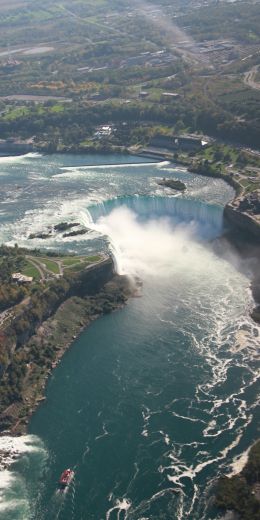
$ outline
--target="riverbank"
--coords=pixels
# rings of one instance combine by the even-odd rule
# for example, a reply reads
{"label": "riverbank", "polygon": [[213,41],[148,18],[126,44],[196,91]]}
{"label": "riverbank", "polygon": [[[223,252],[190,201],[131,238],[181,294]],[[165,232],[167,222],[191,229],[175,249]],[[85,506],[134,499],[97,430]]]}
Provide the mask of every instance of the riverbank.
{"label": "riverbank", "polygon": [[235,518],[239,518],[241,520],[258,520],[260,516],[260,483],[259,479],[260,471],[260,441],[258,441],[250,448],[248,455],[248,459],[241,472],[230,477],[224,476],[220,478],[218,485],[216,496],[216,507],[223,511],[230,511],[234,512]]}
{"label": "riverbank", "polygon": [[[77,466],[77,482],[76,517],[86,510],[103,518],[119,497],[124,495],[138,505],[145,499],[149,507],[153,495],[161,489],[165,494],[151,510],[139,514],[162,514],[171,505],[170,513],[174,516],[181,500],[185,499],[183,510],[185,514],[196,504],[195,489],[198,500],[203,501],[205,486],[232,458],[229,448],[238,435],[241,424],[245,429],[254,401],[247,400],[247,409],[240,412],[240,402],[235,401],[227,407],[224,402],[230,395],[239,394],[246,381],[251,396],[251,382],[255,373],[246,368],[255,366],[247,352],[257,340],[251,332],[257,329],[246,316],[247,306],[244,296],[249,280],[239,274],[234,266],[212,254],[211,249],[185,236],[170,230],[165,237],[167,244],[174,242],[170,251],[163,249],[165,227],[161,224],[157,235],[152,231],[149,235],[151,251],[145,262],[144,289],[142,298],[131,300],[127,308],[92,324],[66,354],[49,380],[47,398],[30,418],[27,431],[36,436],[36,443],[47,450],[41,455],[23,455],[9,472],[23,478],[23,484],[33,515],[37,517],[56,489],[55,483],[63,468]],[[22,227],[18,219],[17,229],[21,228],[21,238],[59,223],[63,234],[65,222],[76,223],[80,205],[77,201],[93,188],[93,207],[89,208],[90,215],[96,222],[99,214],[108,215],[112,208],[110,201],[96,207],[100,186],[107,190],[108,182],[117,182],[109,193],[111,199],[119,204],[139,200],[134,206],[137,216],[144,212],[148,219],[159,198],[158,219],[169,209],[174,216],[176,198],[182,202],[178,216],[187,222],[196,216],[201,232],[206,222],[217,223],[221,231],[223,206],[233,195],[233,190],[222,182],[189,174],[166,164],[129,166],[109,167],[109,163],[116,165],[127,162],[118,157],[99,157],[96,162],[108,163],[107,167],[88,170],[85,163],[94,163],[91,157],[27,158],[17,170],[43,171],[43,164],[53,162],[55,171],[74,165],[73,170],[51,181],[48,208],[53,210],[46,216],[44,203],[27,218],[33,221],[39,215],[37,225]],[[169,168],[171,177],[184,177],[187,183],[188,211],[185,216],[183,197],[168,197],[169,190],[158,189],[155,182]],[[200,393],[197,400],[199,411],[193,409],[195,390],[201,382],[212,384],[212,372],[216,375],[208,409],[212,409],[217,395],[223,402],[215,411],[216,424],[212,424],[203,404],[204,394]],[[57,245],[63,251],[74,250],[81,254],[87,251],[106,250],[100,243],[82,240],[62,240],[49,243],[38,240],[29,244]],[[205,451],[201,454],[195,445],[178,453],[177,469],[168,459],[171,447],[183,441],[189,445],[194,442],[194,429],[187,424],[196,425],[196,440],[204,443]],[[121,268],[124,259],[138,261],[139,249],[146,249],[146,237],[142,232],[138,247],[121,256]],[[122,225],[122,236],[136,241],[136,227],[130,232],[127,221],[119,213],[117,219]],[[217,434],[224,423],[228,429],[222,433],[219,452],[212,451],[211,433]],[[106,487],[98,490],[96,502],[92,503],[93,494],[88,481],[94,485],[107,479]],[[127,491],[136,464],[142,470],[135,483],[137,489]],[[62,214],[56,201],[58,191],[65,196],[66,210]],[[40,502],[34,514],[34,493],[30,493],[32,480]],[[35,194],[34,205],[38,205],[37,193],[42,184],[47,191],[47,182],[40,183],[30,192]],[[218,463],[218,453],[226,448],[228,455]],[[185,468],[193,467],[192,480],[185,477]],[[153,255],[155,235],[160,262]],[[71,206],[73,190],[77,183],[76,203]],[[35,472],[25,471],[31,458]],[[236,345],[244,340],[245,348],[236,352]],[[171,487],[183,489],[184,493],[172,494]],[[41,456],[48,458],[41,474]],[[118,474],[122,485],[114,491]],[[148,485],[143,494],[137,495],[137,490],[143,490],[143,483]],[[130,198],[119,199],[120,195],[131,192]],[[168,468],[162,473],[158,470],[161,463]],[[107,498],[111,490],[115,497],[108,503]],[[43,264],[45,255],[41,253],[37,260]],[[197,210],[197,199],[203,210],[202,215]],[[191,514],[198,515],[199,507],[195,506]],[[242,370],[237,360],[242,360],[246,367]],[[161,264],[166,275],[159,277]],[[177,404],[172,403],[172,396],[179,398]],[[218,200],[220,205],[216,215],[214,210]],[[223,366],[228,380],[223,382]],[[89,198],[84,201],[84,207],[88,208]],[[192,205],[194,188],[197,197]],[[145,193],[140,197],[134,197],[134,193]],[[146,227],[140,222],[139,231]],[[64,317],[65,322],[70,329],[69,321]],[[46,518],[54,516],[47,511]],[[13,165],[2,169],[12,170]],[[119,456],[112,460],[115,451]],[[105,461],[97,468],[99,460]],[[88,219],[81,219],[88,226]],[[36,366],[43,364],[40,358]],[[189,395],[191,401],[182,398]],[[228,330],[230,341],[226,342]],[[236,422],[238,412],[241,418]]]}
{"label": "riverbank", "polygon": [[[260,323],[260,275],[259,271],[260,249],[260,191],[255,183],[255,179],[249,177],[246,164],[237,174],[232,167],[229,172],[227,168],[224,170],[218,167],[218,160],[215,165],[207,160],[197,160],[187,155],[183,159],[167,150],[153,149],[149,148],[145,149],[138,149],[133,147],[129,149],[129,153],[136,153],[140,156],[160,160],[167,160],[174,164],[183,166],[191,173],[211,178],[218,178],[223,180],[235,190],[235,197],[224,207],[224,221],[226,226],[225,237],[230,244],[234,247],[241,258],[248,261],[248,265],[252,275],[251,288],[256,305],[252,311],[251,316],[256,323]],[[249,178],[249,185],[244,182]]]}
{"label": "riverbank", "polygon": [[[138,146],[128,148],[127,153],[131,155],[138,155],[142,157],[148,157],[152,160],[170,161],[174,165],[181,165],[190,172],[208,178],[218,178],[228,183],[235,191],[235,197],[226,206],[224,210],[225,223],[230,230],[228,237],[229,242],[235,245],[236,236],[243,232],[243,240],[248,241],[251,234],[253,247],[255,242],[260,241],[260,227],[257,221],[258,216],[254,211],[241,210],[241,205],[246,202],[256,184],[258,169],[252,165],[252,172],[248,170],[250,162],[239,165],[239,174],[236,170],[236,162],[232,165],[228,164],[225,158],[229,152],[230,158],[235,159],[234,155],[225,149],[225,144],[221,145],[223,160],[223,164],[221,161],[221,150],[218,150],[215,145],[210,145],[204,149],[191,155],[187,153],[174,153],[163,149],[153,150],[153,155],[150,154],[151,149],[144,149]],[[54,233],[51,234],[49,230],[45,229],[42,233],[36,235],[32,233],[28,238],[50,238]],[[257,319],[258,313],[257,309],[260,302],[260,298],[256,298],[256,308],[253,313],[253,317]],[[111,153],[112,149],[108,149],[100,143],[102,153],[107,154]],[[253,275],[252,286],[257,285],[257,273]],[[119,154],[119,150],[113,150],[120,155],[125,149],[121,148]],[[78,231],[83,234],[87,232],[86,228]],[[239,253],[242,252],[243,244],[241,240],[241,248],[239,245]],[[69,149],[59,153],[66,154],[70,151]],[[256,174],[253,180],[252,174]],[[82,152],[86,153],[85,147]],[[75,151],[79,154],[79,149]],[[256,293],[254,289],[254,298]],[[71,233],[76,234],[73,230]]]}
{"label": "riverbank", "polygon": [[[127,277],[116,275],[112,258],[103,256],[89,257],[44,257],[37,251],[30,258],[35,260],[35,275],[37,266],[43,274],[41,281],[31,278],[29,286],[20,294],[21,290],[11,278],[12,269],[19,264],[22,268],[29,255],[24,256],[25,250],[2,246],[1,261],[2,275],[11,280],[3,286],[14,297],[22,300],[1,313],[0,334],[1,401],[0,408],[0,432],[18,436],[25,432],[29,418],[37,406],[44,398],[44,388],[50,373],[57,364],[68,347],[84,328],[100,316],[120,308],[134,291],[134,287]],[[51,273],[50,269],[55,270],[59,267],[63,272],[58,274]],[[6,305],[3,292],[1,305]]]}
{"label": "riverbank", "polygon": [[[260,190],[257,191],[260,168],[260,162],[256,157],[252,158],[248,151],[248,156],[239,156],[239,150],[226,149],[224,144],[214,143],[194,153],[181,152],[177,153],[161,148],[143,148],[139,146],[132,146],[127,149],[127,153],[131,155],[158,161],[168,161],[175,166],[179,165],[185,168],[188,172],[208,178],[220,179],[224,181],[235,190],[235,195],[231,201],[227,203],[224,209],[224,218],[225,228],[229,229],[226,235],[229,243],[236,248],[239,254],[244,260],[247,253],[249,268],[253,267],[252,276],[252,290],[256,305],[252,313],[253,318],[258,324],[260,319],[260,290],[258,290],[259,278],[257,267],[257,262],[252,261],[251,256],[255,254],[256,259],[260,258],[260,221],[259,208],[251,204],[250,198],[255,194],[258,201],[260,201]],[[109,153],[115,149],[106,150],[100,142],[102,153]],[[120,149],[121,154],[126,149]],[[234,163],[230,163],[232,159]],[[175,182],[172,178],[171,182]]]}
{"label": "riverbank", "polygon": [[[97,294],[89,295],[82,298],[74,296],[67,299],[60,305],[57,311],[40,325],[35,333],[23,347],[23,352],[27,354],[23,364],[26,368],[19,397],[4,410],[0,413],[0,436],[19,436],[26,433],[29,420],[38,406],[45,401],[45,389],[52,372],[56,367],[67,350],[79,335],[95,320],[103,315],[119,309],[126,304],[127,299],[134,294],[135,289],[129,279],[124,276],[115,275],[103,287]],[[15,460],[15,457],[10,460],[9,453],[3,450],[0,454],[0,468],[4,469]]]}
{"label": "riverbank", "polygon": [[[254,300],[256,304],[251,313],[251,317],[256,323],[260,323],[260,274],[259,270],[260,252],[260,191],[258,190],[248,193],[241,183],[232,176],[223,173],[213,175],[223,180],[235,189],[235,197],[228,203],[224,206],[224,223],[226,228],[225,233],[225,237],[231,246],[235,247],[236,251],[242,259],[247,261],[249,269],[251,272],[251,288]],[[207,177],[207,170],[201,172],[199,168],[192,167],[187,170]]]}
{"label": "riverbank", "polygon": [[235,189],[236,196],[240,195],[243,191],[243,189],[239,182],[235,179],[233,175],[229,175],[217,170],[210,169],[210,163],[205,166],[201,164],[196,164],[194,160],[194,156],[185,155],[185,158],[180,158],[179,154],[175,154],[167,150],[153,149],[148,148],[146,149],[137,149],[132,147],[128,149],[128,153],[137,155],[141,157],[146,157],[152,159],[164,161],[169,161],[176,165],[180,165],[186,168],[190,173],[194,173],[206,177],[212,177],[221,179],[227,182],[231,187]]}

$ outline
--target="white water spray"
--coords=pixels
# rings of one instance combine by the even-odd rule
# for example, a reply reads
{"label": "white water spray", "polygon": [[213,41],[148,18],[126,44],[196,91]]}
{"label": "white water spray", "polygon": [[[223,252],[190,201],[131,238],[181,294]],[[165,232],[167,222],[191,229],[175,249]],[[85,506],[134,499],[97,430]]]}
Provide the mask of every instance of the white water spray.
{"label": "white water spray", "polygon": [[11,520],[15,518],[22,520],[28,520],[31,514],[31,508],[29,492],[28,492],[26,480],[22,474],[17,469],[17,465],[12,465],[16,462],[21,461],[22,457],[26,461],[26,465],[31,467],[35,478],[38,478],[48,458],[48,454],[40,438],[33,435],[25,435],[16,437],[5,435],[0,437],[0,518],[7,520]]}
{"label": "white water spray", "polygon": [[30,152],[22,155],[12,156],[0,156],[0,164],[3,164],[8,163],[6,164],[12,163],[23,162],[24,160],[31,159],[36,159],[41,157],[43,156],[39,153],[35,152]]}
{"label": "white water spray", "polygon": [[202,253],[205,257],[205,248],[198,243],[192,238],[193,234],[196,229],[196,225],[192,223],[185,225],[174,226],[169,219],[162,218],[157,220],[149,220],[145,222],[139,222],[136,214],[124,206],[113,211],[108,215],[100,218],[96,224],[92,224],[91,227],[102,234],[107,236],[110,242],[113,255],[116,259],[117,266],[119,274],[129,274],[135,276],[141,276],[145,275],[159,277],[168,277],[169,273],[188,272],[191,270],[201,270]]}

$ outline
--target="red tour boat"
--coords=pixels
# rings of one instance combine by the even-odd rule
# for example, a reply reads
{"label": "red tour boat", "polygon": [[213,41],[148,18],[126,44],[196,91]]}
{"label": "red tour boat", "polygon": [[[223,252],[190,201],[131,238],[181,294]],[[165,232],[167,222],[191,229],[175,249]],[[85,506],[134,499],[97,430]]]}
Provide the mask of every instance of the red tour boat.
{"label": "red tour boat", "polygon": [[73,470],[69,469],[67,469],[63,471],[59,480],[59,486],[60,490],[65,491],[68,487],[73,479],[75,474]]}

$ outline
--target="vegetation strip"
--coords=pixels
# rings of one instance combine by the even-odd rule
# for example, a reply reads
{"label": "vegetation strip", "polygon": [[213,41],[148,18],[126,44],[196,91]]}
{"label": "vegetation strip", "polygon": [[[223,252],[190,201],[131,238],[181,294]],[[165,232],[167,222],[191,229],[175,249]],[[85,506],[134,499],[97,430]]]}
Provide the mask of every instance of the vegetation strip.
{"label": "vegetation strip", "polygon": [[[2,281],[0,295],[1,312],[0,317],[0,367],[1,371],[0,408],[0,431],[9,431],[13,434],[19,434],[25,430],[28,419],[38,403],[42,399],[47,378],[69,345],[83,329],[95,319],[120,307],[124,304],[132,291],[127,278],[115,275],[112,259],[98,255],[90,257],[54,257],[68,264],[75,261],[76,263],[68,266],[62,277],[57,278],[54,272],[49,280],[45,278],[40,282],[36,279],[25,283],[22,278],[22,285],[12,280],[12,271],[27,265],[28,250],[1,246],[0,253]],[[30,259],[35,259],[35,264],[46,257],[35,251],[35,253],[30,252]],[[78,269],[73,270],[75,264]]]}

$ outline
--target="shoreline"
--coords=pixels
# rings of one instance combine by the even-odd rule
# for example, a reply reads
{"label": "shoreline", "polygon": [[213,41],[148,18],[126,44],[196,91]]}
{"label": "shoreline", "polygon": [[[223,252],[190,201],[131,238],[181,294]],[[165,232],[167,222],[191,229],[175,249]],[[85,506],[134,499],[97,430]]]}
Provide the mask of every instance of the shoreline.
{"label": "shoreline", "polygon": [[[239,256],[244,259],[246,251],[251,251],[255,250],[255,259],[260,259],[260,225],[253,216],[245,212],[242,212],[237,209],[238,205],[245,196],[245,190],[241,184],[232,176],[225,173],[211,173],[193,167],[192,157],[188,162],[173,157],[173,153],[169,151],[163,150],[150,151],[136,146],[128,147],[116,146],[118,147],[108,149],[105,147],[100,150],[94,148],[85,150],[83,149],[67,149],[50,152],[48,150],[35,147],[35,153],[42,153],[48,155],[57,154],[64,155],[69,154],[82,155],[91,153],[108,155],[112,154],[119,155],[132,155],[136,157],[141,157],[156,161],[168,161],[176,166],[180,165],[188,172],[205,177],[212,178],[217,178],[224,181],[235,190],[235,197],[225,205],[223,210],[224,220],[229,226],[229,231],[223,235],[236,250]],[[256,323],[260,324],[260,276],[253,267],[252,274],[251,288],[255,304],[251,316]],[[240,232],[244,233],[244,239],[236,235]],[[251,253],[248,253],[248,258],[251,258]],[[248,230],[249,235],[246,234]]]}
{"label": "shoreline", "polygon": [[[5,363],[1,368],[1,388],[2,402],[0,416],[0,432],[15,434],[24,432],[28,419],[34,409],[43,396],[44,389],[48,376],[55,367],[68,347],[89,324],[100,316],[111,312],[123,306],[136,289],[127,277],[116,275],[114,263],[111,257],[103,257],[97,262],[83,267],[78,274],[69,274],[52,282],[43,289],[39,287],[37,293],[29,296],[15,306],[11,307],[12,311],[2,323],[0,336],[1,354]],[[15,376],[15,382],[10,384],[10,377],[13,373],[18,375],[17,369],[20,377]]]}
{"label": "shoreline", "polygon": [[[11,420],[10,428],[0,431],[0,442],[5,439],[24,436],[28,434],[28,428],[29,420],[40,404],[46,402],[46,387],[53,371],[58,365],[66,352],[85,330],[96,320],[106,314],[122,309],[126,304],[129,298],[135,296],[137,288],[132,283],[128,277],[114,274],[112,279],[108,281],[98,293],[84,298],[73,296],[63,301],[54,314],[42,322],[35,333],[26,344],[25,349],[35,343],[44,348],[47,344],[54,348],[54,356],[51,363],[47,362],[41,369],[40,377],[34,378],[33,373],[33,362],[30,363],[29,374],[21,400],[10,404],[0,415],[1,421],[7,415]],[[1,448],[0,453],[0,470],[7,470],[17,459],[20,454]],[[105,296],[111,305],[109,310],[101,306]],[[53,337],[54,330],[58,339]],[[92,304],[93,312],[89,309]],[[68,326],[68,315],[70,321]]]}
{"label": "shoreline", "polygon": [[220,477],[217,485],[216,496],[216,507],[218,509],[226,514],[231,513],[231,518],[244,520],[242,519],[250,518],[250,520],[255,520],[259,519],[260,507],[260,484],[259,480],[260,462],[260,440],[253,443],[241,456],[240,458],[245,457],[244,463],[238,472]]}
{"label": "shoreline", "polygon": [[[41,403],[45,401],[45,391],[48,380],[53,370],[59,363],[63,355],[84,330],[86,330],[91,323],[106,313],[103,310],[91,315],[86,315],[78,322],[76,318],[76,314],[72,313],[70,325],[70,330],[60,334],[61,343],[55,352],[55,356],[50,366],[46,367],[43,374],[41,374],[40,381],[35,391],[35,395],[25,395],[25,403],[21,403],[25,406],[24,414],[21,419],[19,416],[19,408],[15,410],[15,403],[12,404],[0,414],[0,421],[4,413],[11,414],[13,424],[11,429],[6,429],[2,431],[0,422],[0,436],[10,435],[17,436],[26,433],[30,417]],[[55,322],[58,312],[70,307],[71,299],[69,298],[62,302],[56,312],[39,326],[35,335],[29,341],[29,343],[37,338],[41,341],[43,336],[48,339],[51,334],[45,334],[50,322]],[[255,275],[250,285],[255,301],[256,305],[251,316],[258,324],[260,322],[260,318],[254,317],[253,312],[257,309],[260,302],[260,281]],[[222,239],[227,239],[230,244],[235,247],[240,257],[243,258],[245,242],[240,242],[240,250],[234,242],[234,230],[230,229],[229,235],[222,235]],[[133,295],[133,288],[125,288],[125,297],[124,302],[116,303],[112,311],[118,310],[124,306],[128,298]],[[236,193],[234,198],[232,199],[231,204],[240,196],[233,184],[234,180],[227,175],[218,175],[217,177],[225,181],[235,189]],[[198,171],[193,171],[180,161],[174,160],[173,164],[179,164],[192,173],[212,178],[212,175],[207,175]],[[259,302],[255,296],[258,288],[259,292]],[[167,158],[162,156],[156,160],[164,160]],[[76,153],[72,151],[68,152],[57,152],[60,153]],[[0,451],[0,467],[2,455]],[[83,302],[81,305],[84,308]]]}
{"label": "shoreline", "polygon": [[[219,238],[226,239],[231,246],[235,248],[236,252],[241,259],[247,260],[252,274],[250,289],[252,293],[255,305],[250,314],[255,323],[260,324],[260,274],[257,264],[260,260],[260,225],[254,217],[245,212],[240,212],[237,208],[245,196],[246,192],[238,181],[229,175],[222,173],[211,175],[192,167],[192,160],[189,165],[183,161],[170,157],[170,153],[164,152],[151,154],[145,151],[137,153],[138,156],[170,161],[174,165],[181,165],[188,172],[210,178],[217,178],[224,181],[235,190],[235,195],[232,200],[225,205],[223,211],[224,220],[230,229]],[[242,236],[238,237],[240,232]],[[134,151],[129,152],[134,154]]]}

